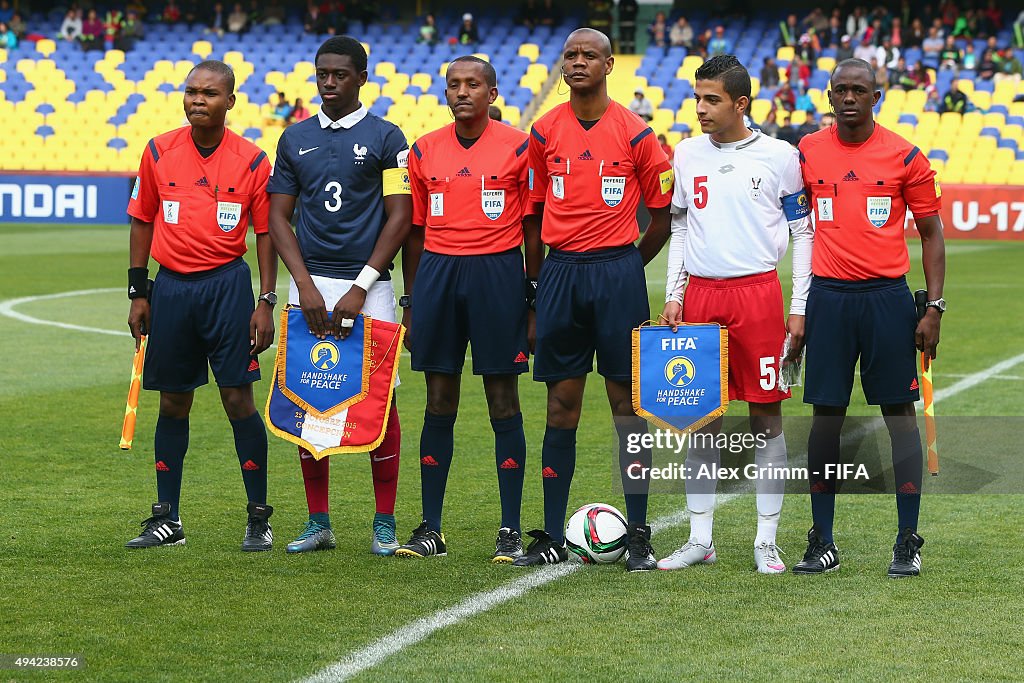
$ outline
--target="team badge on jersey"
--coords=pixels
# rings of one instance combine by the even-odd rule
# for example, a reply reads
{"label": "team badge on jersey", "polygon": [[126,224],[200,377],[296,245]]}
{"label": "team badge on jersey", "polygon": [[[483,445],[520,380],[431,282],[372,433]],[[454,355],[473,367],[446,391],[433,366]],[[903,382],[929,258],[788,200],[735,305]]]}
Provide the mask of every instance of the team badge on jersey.
{"label": "team badge on jersey", "polygon": [[564,176],[551,176],[551,185],[552,195],[557,199],[564,199]]}
{"label": "team badge on jersey", "polygon": [[222,231],[229,232],[236,228],[242,216],[242,204],[235,202],[226,202],[218,201],[217,206],[217,222]]}
{"label": "team badge on jersey", "polygon": [[761,185],[762,179],[760,178],[751,178],[751,183],[750,196],[753,201],[759,200],[761,196],[760,183]]}
{"label": "team badge on jersey", "polygon": [[164,217],[164,223],[177,225],[179,221],[180,203],[177,201],[163,200],[162,205]]}
{"label": "team badge on jersey", "polygon": [[430,215],[435,217],[444,215],[444,193],[430,193]]}
{"label": "team badge on jersey", "polygon": [[832,197],[817,197],[818,219],[822,221],[834,221]]}
{"label": "team badge on jersey", "polygon": [[505,205],[505,190],[481,190],[481,206],[484,213],[491,221],[496,220],[502,215]]}
{"label": "team badge on jersey", "polygon": [[874,227],[879,228],[883,227],[889,219],[891,211],[892,197],[867,197],[867,215],[868,219]]}
{"label": "team badge on jersey", "polygon": [[609,207],[616,207],[623,199],[626,182],[626,178],[622,176],[602,176],[602,198]]}

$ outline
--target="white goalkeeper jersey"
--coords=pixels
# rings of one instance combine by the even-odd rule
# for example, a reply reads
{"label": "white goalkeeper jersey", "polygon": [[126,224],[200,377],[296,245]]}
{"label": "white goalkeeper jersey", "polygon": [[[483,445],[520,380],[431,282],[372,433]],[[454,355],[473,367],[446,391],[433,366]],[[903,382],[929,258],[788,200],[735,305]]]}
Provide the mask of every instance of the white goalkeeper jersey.
{"label": "white goalkeeper jersey", "polygon": [[811,244],[813,235],[797,150],[786,142],[753,131],[750,136],[736,143],[715,143],[708,134],[684,140],[676,147],[674,157],[675,184],[672,202],[673,221],[666,298],[680,301],[688,274],[717,279],[733,278],[772,271],[785,255],[791,232],[794,244],[793,294],[791,312],[803,314],[811,272]]}

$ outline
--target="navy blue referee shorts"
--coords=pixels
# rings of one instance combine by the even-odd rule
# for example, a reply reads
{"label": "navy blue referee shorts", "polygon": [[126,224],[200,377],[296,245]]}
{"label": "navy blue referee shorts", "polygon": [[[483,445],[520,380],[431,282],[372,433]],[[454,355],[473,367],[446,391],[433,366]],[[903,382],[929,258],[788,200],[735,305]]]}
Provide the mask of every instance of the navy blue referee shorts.
{"label": "navy blue referee shorts", "polygon": [[847,281],[813,276],[807,302],[805,339],[807,346],[804,403],[826,406],[848,406],[853,386],[854,372],[859,358],[861,381],[867,403],[873,405],[892,405],[913,402],[919,399],[915,339],[917,318],[914,300],[904,277],[893,279],[884,278],[861,281]]}
{"label": "navy blue referee shorts", "polygon": [[155,278],[151,300],[150,326],[142,387],[149,390],[185,393],[208,383],[207,363],[212,368],[219,387],[244,386],[260,379],[259,361],[250,354],[250,322],[254,307],[250,268],[239,258],[212,270],[191,274],[181,274],[162,267]]}
{"label": "navy blue referee shorts", "polygon": [[550,382],[582,376],[592,371],[596,352],[598,372],[608,380],[631,382],[631,331],[651,318],[642,257],[634,245],[618,248],[580,253],[551,250],[544,262],[539,279],[536,308],[536,351],[534,365],[535,381]]}
{"label": "navy blue referee shorts", "polygon": [[520,374],[528,370],[527,312],[523,255],[518,248],[495,254],[453,256],[424,251],[416,274],[412,313],[412,344],[411,361],[413,370],[461,375],[465,359],[467,343],[471,345],[474,375]]}

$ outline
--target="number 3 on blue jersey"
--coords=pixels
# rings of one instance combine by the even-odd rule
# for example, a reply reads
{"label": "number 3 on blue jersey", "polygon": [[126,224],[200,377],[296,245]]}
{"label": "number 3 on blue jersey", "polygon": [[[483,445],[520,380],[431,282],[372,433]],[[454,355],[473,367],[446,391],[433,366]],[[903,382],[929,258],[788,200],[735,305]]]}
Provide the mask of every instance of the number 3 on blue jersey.
{"label": "number 3 on blue jersey", "polygon": [[327,210],[331,212],[335,212],[339,211],[342,205],[342,185],[337,181],[329,181],[323,191],[330,193],[332,197],[332,200],[325,200],[324,205]]}

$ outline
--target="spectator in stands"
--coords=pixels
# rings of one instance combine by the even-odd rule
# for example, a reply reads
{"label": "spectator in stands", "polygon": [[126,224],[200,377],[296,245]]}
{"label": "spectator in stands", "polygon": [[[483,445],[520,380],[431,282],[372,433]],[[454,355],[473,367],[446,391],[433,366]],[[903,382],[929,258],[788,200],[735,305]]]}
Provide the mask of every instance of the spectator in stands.
{"label": "spectator in stands", "polygon": [[495,105],[491,104],[488,108],[488,115],[490,119],[495,121],[502,122],[503,118],[501,109]]}
{"label": "spectator in stands", "polygon": [[879,61],[877,57],[873,57],[869,62],[872,70],[875,75],[875,79],[877,84],[880,89],[885,90],[888,88],[889,82],[888,69],[886,65]]}
{"label": "spectator in stands", "polygon": [[247,30],[249,21],[249,15],[243,9],[242,4],[236,2],[233,6],[232,12],[228,15],[226,23],[226,30],[231,33],[242,34]]}
{"label": "spectator in stands", "polygon": [[[624,53],[631,54],[636,52],[636,23],[639,12],[639,6],[637,0],[619,0],[617,5],[619,29],[619,49]],[[691,31],[691,41],[692,39],[692,29]]]}
{"label": "spectator in stands", "polygon": [[815,64],[820,48],[818,43],[816,34],[812,33],[805,33],[800,37],[798,45],[795,51],[795,55],[799,56],[805,64]]}
{"label": "spectator in stands", "polygon": [[784,80],[780,85],[775,94],[773,99],[775,108],[790,112],[795,109],[795,95],[789,82]]}
{"label": "spectator in stands", "polygon": [[802,20],[801,25],[806,32],[810,32],[812,30],[818,34],[822,34],[826,32],[829,26],[830,20],[825,14],[820,6],[815,8]]}
{"label": "spectator in stands", "polygon": [[462,45],[469,45],[474,46],[480,42],[478,30],[472,14],[467,12],[462,15],[462,24],[459,29],[458,42]]}
{"label": "spectator in stands", "polygon": [[312,0],[308,4],[303,19],[303,27],[305,32],[309,34],[321,35],[327,33],[327,19],[325,14],[321,12],[320,7]]}
{"label": "spectator in stands", "polygon": [[261,0],[249,0],[249,6],[246,11],[247,19],[247,29],[263,24],[265,15],[263,6]]}
{"label": "spectator in stands", "polygon": [[82,25],[83,27],[82,13],[80,9],[69,9],[61,25],[58,36],[61,39],[69,41],[78,41],[82,35]]}
{"label": "spectator in stands", "polygon": [[536,0],[524,0],[520,5],[516,19],[516,22],[532,30],[535,26],[538,9]]}
{"label": "spectator in stands", "polygon": [[652,121],[654,112],[652,103],[646,99],[642,90],[638,89],[635,92],[635,98],[630,102],[629,107],[630,110],[648,122]]}
{"label": "spectator in stands", "polygon": [[916,64],[911,66],[910,71],[915,84],[915,89],[920,89],[928,91],[933,89],[931,77],[928,68],[919,60]]}
{"label": "spectator in stands", "polygon": [[672,46],[683,47],[689,50],[693,47],[694,33],[693,29],[690,25],[685,17],[680,16],[672,27],[670,33],[670,42]]}
{"label": "spectator in stands", "polygon": [[436,24],[436,20],[433,14],[429,13],[424,18],[424,22],[420,27],[417,42],[431,45],[435,45],[438,41],[438,30]]}
{"label": "spectator in stands", "polygon": [[995,54],[992,49],[986,49],[977,67],[977,77],[987,81],[993,79],[997,71],[997,66],[994,58]]}
{"label": "spectator in stands", "polygon": [[662,150],[666,155],[670,159],[672,159],[674,154],[672,146],[668,142],[665,134],[658,134],[657,138],[660,146]]}
{"label": "spectator in stands", "polygon": [[946,32],[952,31],[956,23],[959,13],[955,0],[943,0],[939,7],[939,15],[942,24]]}
{"label": "spectator in stands", "polygon": [[863,7],[857,6],[847,19],[846,26],[846,34],[859,41],[867,31],[869,24]]}
{"label": "spectator in stands", "polygon": [[1002,58],[999,64],[999,69],[995,76],[994,80],[997,82],[1004,80],[1020,81],[1022,73],[1022,64],[1011,47],[1006,47],[1002,53]]}
{"label": "spectator in stands", "polygon": [[823,130],[831,127],[835,124],[836,120],[835,113],[827,112],[821,115],[818,125],[818,130]]}
{"label": "spectator in stands", "polygon": [[0,0],[0,22],[7,24],[12,19],[14,12],[10,4],[9,0]]}
{"label": "spectator in stands", "polygon": [[920,18],[914,18],[909,28],[904,34],[902,47],[907,48],[921,48],[926,37],[927,33]]}
{"label": "spectator in stands", "polygon": [[109,49],[113,48],[115,39],[122,29],[124,20],[124,16],[120,10],[112,9],[106,12],[104,19],[104,37],[105,47]]}
{"label": "spectator in stands", "polygon": [[843,34],[840,17],[834,16],[829,19],[829,25],[821,37],[821,42],[823,46],[832,49],[836,49],[839,47]]}
{"label": "spectator in stands", "polygon": [[909,68],[907,67],[905,58],[901,56],[898,60],[896,65],[889,73],[889,88],[900,88],[906,91],[917,89],[916,83],[913,78]]}
{"label": "spectator in stands", "polygon": [[81,44],[84,50],[104,50],[104,45],[103,39],[104,31],[103,23],[98,17],[95,9],[89,9],[86,18],[83,22]]}
{"label": "spectator in stands", "polygon": [[139,18],[135,9],[129,9],[122,24],[119,32],[114,39],[114,47],[125,52],[133,50],[137,42],[144,38],[145,31],[143,22]]}
{"label": "spectator in stands", "polygon": [[650,45],[663,48],[668,45],[669,31],[666,22],[666,17],[664,12],[657,12],[654,19],[647,29]]}
{"label": "spectator in stands", "polygon": [[175,0],[168,0],[161,15],[161,21],[167,24],[175,24],[182,20],[182,12]]}
{"label": "spectator in stands", "polygon": [[809,82],[811,73],[809,66],[803,61],[799,55],[795,54],[786,71],[787,79],[790,84],[794,86],[801,93],[805,92],[809,86]]}
{"label": "spectator in stands", "polygon": [[267,125],[275,125],[286,126],[293,112],[293,108],[288,102],[284,92],[277,92],[278,99],[266,121]]}
{"label": "spectator in stands", "polygon": [[216,2],[208,14],[206,25],[206,33],[212,33],[217,35],[218,37],[223,36],[227,28],[227,22],[228,14],[225,10],[222,2]]}
{"label": "spectator in stands", "polygon": [[9,25],[5,22],[0,21],[0,48],[12,50],[18,47],[18,39],[15,33],[10,29]]}
{"label": "spectator in stands", "polygon": [[871,42],[869,37],[864,37],[859,44],[854,50],[854,58],[869,62],[873,59],[877,59],[877,49]]}
{"label": "spectator in stands", "polygon": [[901,55],[899,47],[895,46],[887,36],[882,42],[882,44],[878,49],[878,57],[879,63],[883,64],[889,69],[895,68]]}
{"label": "spectator in stands", "polygon": [[990,35],[995,35],[1002,29],[1003,23],[1003,12],[995,0],[988,0],[987,5],[980,19],[981,29],[983,33]]}
{"label": "spectator in stands", "polygon": [[305,106],[303,101],[301,98],[297,98],[289,119],[289,123],[297,123],[309,118],[311,114]]}
{"label": "spectator in stands", "polygon": [[942,37],[939,33],[938,27],[933,26],[929,28],[927,37],[922,41],[921,46],[923,54],[926,58],[934,59],[937,64],[939,57],[944,47],[944,42]]}
{"label": "spectator in stands", "polygon": [[892,21],[888,36],[887,36],[890,42],[894,47],[899,48],[903,47],[904,41],[904,31],[902,21],[899,17],[894,17]]}
{"label": "spectator in stands", "polygon": [[978,35],[978,19],[977,15],[973,9],[968,9],[960,15],[959,15],[952,31],[952,35],[959,38],[972,39]]}
{"label": "spectator in stands", "polygon": [[561,23],[562,17],[562,11],[555,5],[554,0],[542,0],[541,8],[538,15],[536,24],[546,26],[556,26]]}
{"label": "spectator in stands", "polygon": [[975,70],[978,64],[977,55],[975,51],[973,41],[968,41],[965,47],[962,58],[961,63],[962,68],[968,70]]}
{"label": "spectator in stands", "polygon": [[778,67],[773,57],[766,55],[760,74],[760,86],[763,88],[770,88],[778,86],[779,82],[779,74]]}
{"label": "spectator in stands", "polygon": [[781,140],[788,142],[792,145],[796,145],[798,141],[798,130],[790,124],[790,114],[784,111],[780,116],[778,131],[775,137]]}
{"label": "spectator in stands", "polygon": [[785,21],[780,21],[779,26],[779,36],[778,45],[782,47],[786,46],[795,47],[801,33],[797,20],[796,14],[789,14]]}
{"label": "spectator in stands", "polygon": [[942,108],[942,102],[939,96],[937,89],[933,88],[928,91],[926,101],[923,107],[923,111],[930,112],[940,113]]}
{"label": "spectator in stands", "polygon": [[777,117],[777,111],[773,107],[768,113],[764,122],[760,124],[760,128],[763,134],[777,139],[780,127],[776,119]]}
{"label": "spectator in stands", "polygon": [[614,3],[610,0],[589,0],[587,3],[587,25],[604,34],[611,44],[612,38],[612,28]]}
{"label": "spectator in stands", "polygon": [[853,57],[854,53],[854,49],[852,47],[851,36],[844,34],[841,38],[839,47],[837,48],[835,58],[837,63],[844,61]]}
{"label": "spectator in stands", "polygon": [[15,11],[7,23],[9,30],[15,33],[19,41],[26,39],[27,29],[27,25],[19,12]]}
{"label": "spectator in stands", "polygon": [[816,120],[816,111],[812,108],[806,110],[806,117],[804,123],[797,128],[797,144],[805,136],[817,132],[820,128]]}
{"label": "spectator in stands", "polygon": [[950,84],[949,90],[943,98],[940,113],[953,113],[964,114],[968,107],[968,101],[966,96],[959,88],[958,80],[954,79]]}
{"label": "spectator in stands", "polygon": [[284,23],[286,19],[286,12],[278,0],[270,0],[263,12],[262,23],[267,26],[280,25]]}
{"label": "spectator in stands", "polygon": [[958,71],[961,65],[963,54],[960,49],[956,46],[954,37],[950,35],[946,37],[945,44],[938,56],[940,64],[939,68],[942,70],[949,70]]}
{"label": "spectator in stands", "polygon": [[724,27],[720,25],[715,27],[714,36],[708,43],[708,56],[710,57],[727,54],[731,53],[731,45],[724,35]]}
{"label": "spectator in stands", "polygon": [[330,35],[344,35],[348,32],[349,24],[346,8],[342,3],[337,0],[332,0],[328,4],[328,8],[326,13],[327,33]]}

